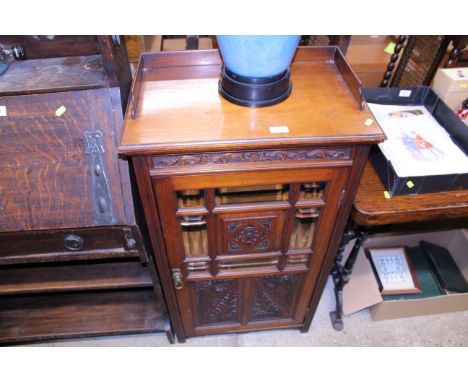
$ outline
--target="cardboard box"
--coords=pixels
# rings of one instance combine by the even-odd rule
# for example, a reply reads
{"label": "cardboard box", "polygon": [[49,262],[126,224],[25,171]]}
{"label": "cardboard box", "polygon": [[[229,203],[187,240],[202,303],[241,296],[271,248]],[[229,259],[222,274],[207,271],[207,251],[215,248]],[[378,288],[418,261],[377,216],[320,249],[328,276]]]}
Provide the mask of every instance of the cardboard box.
{"label": "cardboard box", "polygon": [[443,101],[449,108],[455,112],[457,112],[460,108],[464,100],[468,98],[468,91],[466,92],[458,92],[446,93],[446,94],[442,96],[439,94],[440,97]]}
{"label": "cardboard box", "polygon": [[[401,246],[405,245],[410,247],[417,246],[421,239],[444,247],[448,249],[464,276],[468,281],[468,229],[458,230],[429,232],[414,234],[382,234],[369,237],[365,242],[359,253],[351,279],[343,291],[343,311],[345,316],[369,307],[373,320],[381,320],[457,311],[468,310],[468,293],[450,294],[434,297],[406,300],[383,301],[375,276],[364,252],[364,248],[370,247],[393,246]],[[354,241],[349,243],[346,249],[345,256],[350,253]]]}
{"label": "cardboard box", "polygon": [[[452,139],[463,152],[468,153],[468,130],[463,122],[440,98],[430,87],[413,87],[404,89],[396,88],[362,88],[362,94],[367,102],[385,105],[403,105],[424,106],[444,129],[448,132]],[[428,193],[468,188],[468,174],[453,174],[418,177],[399,177],[392,164],[377,147],[370,155],[369,159],[390,195],[402,195]],[[411,188],[407,186],[409,182],[413,184]]]}
{"label": "cardboard box", "polygon": [[451,68],[447,69],[439,69],[436,74],[432,87],[436,94],[454,111],[458,111],[463,101],[468,98],[468,68]]}
{"label": "cardboard box", "polygon": [[468,92],[468,68],[448,68],[446,69],[439,69],[434,77],[433,88],[439,96],[447,93],[456,92]]}

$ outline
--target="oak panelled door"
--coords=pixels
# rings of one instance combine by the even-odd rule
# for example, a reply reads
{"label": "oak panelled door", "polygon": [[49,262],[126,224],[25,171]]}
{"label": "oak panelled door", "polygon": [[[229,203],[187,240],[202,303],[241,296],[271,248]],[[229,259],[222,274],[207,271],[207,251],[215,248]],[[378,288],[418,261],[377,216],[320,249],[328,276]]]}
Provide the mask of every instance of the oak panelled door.
{"label": "oak panelled door", "polygon": [[324,257],[349,168],[304,168],[181,175],[161,175],[153,177],[167,253],[185,334],[189,336],[230,331],[241,331],[270,327],[273,321],[276,327],[300,327]]}

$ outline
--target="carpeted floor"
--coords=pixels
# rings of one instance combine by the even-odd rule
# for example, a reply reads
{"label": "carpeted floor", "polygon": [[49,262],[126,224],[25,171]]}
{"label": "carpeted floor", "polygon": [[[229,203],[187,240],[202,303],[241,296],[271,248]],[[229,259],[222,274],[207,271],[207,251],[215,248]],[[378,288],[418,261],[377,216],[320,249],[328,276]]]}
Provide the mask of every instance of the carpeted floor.
{"label": "carpeted floor", "polygon": [[[328,314],[334,307],[333,283],[329,279],[309,332],[304,334],[296,330],[280,330],[248,333],[244,334],[232,334],[200,337],[188,339],[186,343],[173,345],[186,347],[195,346],[468,346],[468,311],[390,320],[384,321],[372,321],[368,309],[364,310],[345,318],[345,326],[342,332],[333,331]],[[115,336],[70,340],[66,340],[29,345],[27,346],[50,346],[57,347],[90,346],[96,347],[105,346],[135,346],[139,347],[148,346],[155,347],[170,346],[164,334],[145,334],[143,335]]]}

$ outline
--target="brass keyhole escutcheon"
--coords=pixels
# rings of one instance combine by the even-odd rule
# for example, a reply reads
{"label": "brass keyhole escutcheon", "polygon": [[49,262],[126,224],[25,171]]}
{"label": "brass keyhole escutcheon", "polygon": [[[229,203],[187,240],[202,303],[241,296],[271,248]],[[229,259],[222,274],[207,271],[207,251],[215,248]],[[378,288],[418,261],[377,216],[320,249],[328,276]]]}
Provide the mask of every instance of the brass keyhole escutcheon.
{"label": "brass keyhole escutcheon", "polygon": [[183,287],[182,275],[180,269],[176,268],[175,267],[172,271],[172,275],[174,287],[177,290],[181,290]]}

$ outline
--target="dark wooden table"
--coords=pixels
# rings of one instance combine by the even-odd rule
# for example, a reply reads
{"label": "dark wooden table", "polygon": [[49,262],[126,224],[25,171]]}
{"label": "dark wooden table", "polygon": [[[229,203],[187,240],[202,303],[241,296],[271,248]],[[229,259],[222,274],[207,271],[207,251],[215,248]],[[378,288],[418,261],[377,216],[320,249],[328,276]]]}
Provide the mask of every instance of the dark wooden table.
{"label": "dark wooden table", "polygon": [[[358,252],[369,231],[372,227],[388,225],[460,218],[468,218],[468,190],[460,190],[414,195],[393,196],[388,199],[384,196],[385,188],[370,162],[367,162],[354,202],[350,219],[343,235],[331,273],[335,284],[336,310],[330,313],[333,327],[337,330],[343,330],[342,313],[342,293],[344,285],[349,281]],[[355,237],[356,241],[349,256],[344,265],[342,264],[344,248],[348,242]]]}
{"label": "dark wooden table", "polygon": [[389,200],[384,197],[385,188],[372,166],[368,161],[355,198],[351,217],[358,225],[368,226],[406,223],[442,219],[464,217],[468,217],[468,190],[461,190],[413,195],[392,196]]}

